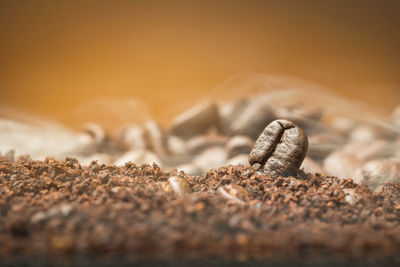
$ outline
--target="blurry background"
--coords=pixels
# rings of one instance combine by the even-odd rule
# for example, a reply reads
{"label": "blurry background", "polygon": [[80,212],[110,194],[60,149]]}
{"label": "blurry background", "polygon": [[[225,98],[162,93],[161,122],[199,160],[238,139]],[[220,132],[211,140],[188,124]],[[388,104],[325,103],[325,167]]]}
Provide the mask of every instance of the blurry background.
{"label": "blurry background", "polygon": [[284,74],[311,81],[331,89],[346,97],[362,101],[389,113],[396,104],[400,104],[400,33],[400,1],[309,1],[115,1],[0,1],[0,104],[77,126],[85,118],[74,113],[77,108],[95,98],[136,98],[148,104],[151,113],[160,120],[168,121],[177,105],[203,97],[214,90],[223,80],[237,73],[249,73]]}

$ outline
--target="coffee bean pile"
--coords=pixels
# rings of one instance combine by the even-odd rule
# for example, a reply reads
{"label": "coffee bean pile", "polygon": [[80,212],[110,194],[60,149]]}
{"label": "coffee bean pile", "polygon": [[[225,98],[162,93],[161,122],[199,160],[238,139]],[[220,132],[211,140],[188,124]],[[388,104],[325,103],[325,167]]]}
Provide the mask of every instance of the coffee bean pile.
{"label": "coffee bean pile", "polygon": [[[223,104],[210,101],[197,105],[174,118],[168,127],[164,128],[155,121],[148,121],[143,124],[135,124],[127,125],[112,135],[97,125],[91,124],[86,127],[86,144],[92,144],[77,154],[71,155],[87,166],[93,160],[110,165],[122,166],[129,161],[138,164],[155,163],[163,168],[171,170],[175,168],[183,171],[187,174],[197,176],[205,174],[209,169],[232,165],[249,166],[249,160],[252,165],[261,165],[265,173],[273,176],[291,174],[300,166],[304,171],[336,176],[345,179],[352,178],[358,183],[368,184],[372,189],[387,181],[400,181],[400,142],[399,113],[397,109],[393,112],[392,124],[382,121],[362,120],[356,117],[340,115],[327,111],[327,107],[321,106],[316,103],[290,102],[286,100],[279,103],[272,102],[269,94],[263,94],[253,97],[245,97]],[[66,155],[56,158],[62,160]],[[269,129],[265,127],[273,122]],[[298,140],[293,136],[302,136]]]}
{"label": "coffee bean pile", "polygon": [[121,167],[101,165],[95,162],[87,166],[81,166],[77,160],[69,158],[60,162],[51,158],[41,161],[35,161],[25,157],[12,161],[4,157],[0,161],[0,255],[1,263],[90,265],[95,266],[107,263],[111,265],[134,263],[170,263],[183,265],[198,262],[206,262],[215,266],[250,263],[257,264],[273,263],[290,264],[303,260],[318,264],[333,262],[367,262],[381,259],[393,264],[399,261],[400,243],[400,185],[395,182],[387,182],[372,191],[366,186],[360,186],[351,180],[316,174],[298,172],[295,177],[272,177],[249,167],[238,167],[232,166],[213,169],[201,176],[189,176],[182,172],[161,170],[157,165],[137,165],[129,163]]}

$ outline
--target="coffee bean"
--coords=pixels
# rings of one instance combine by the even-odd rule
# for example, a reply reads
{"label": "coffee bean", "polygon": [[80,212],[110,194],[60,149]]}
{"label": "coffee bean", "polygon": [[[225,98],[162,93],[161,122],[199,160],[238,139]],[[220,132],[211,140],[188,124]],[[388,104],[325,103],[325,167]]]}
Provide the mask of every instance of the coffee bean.
{"label": "coffee bean", "polygon": [[232,201],[241,204],[245,204],[248,199],[248,194],[247,190],[243,187],[235,184],[228,184],[230,185],[225,185],[218,188],[217,193],[223,198],[229,201]]}
{"label": "coffee bean", "polygon": [[273,111],[275,118],[287,120],[292,122],[297,125],[309,134],[317,124],[324,113],[320,107],[310,105],[302,103],[297,103],[295,104],[284,107],[274,106]]}
{"label": "coffee bean", "polygon": [[245,108],[249,102],[249,98],[240,98],[238,100],[224,104],[220,106],[219,111],[221,118],[221,129],[224,134],[229,135],[231,134],[231,127],[233,122],[238,118]]}
{"label": "coffee bean", "polygon": [[168,178],[168,182],[173,191],[178,195],[182,196],[187,195],[191,193],[191,190],[187,182],[184,178],[176,176],[170,176],[172,177]]}
{"label": "coffee bean", "polygon": [[348,204],[353,205],[357,203],[362,197],[361,195],[356,192],[356,189],[350,188],[344,188],[343,191],[345,195],[344,199]]}
{"label": "coffee bean", "polygon": [[364,125],[357,127],[352,131],[349,138],[355,142],[366,144],[378,139],[389,139],[393,137],[393,132],[382,127],[374,125]]}
{"label": "coffee bean", "polygon": [[275,120],[267,126],[257,140],[249,156],[249,164],[258,169],[262,168],[265,173],[273,177],[294,175],[302,164],[308,149],[308,140],[306,135],[303,130],[293,123],[286,120]]}
{"label": "coffee bean", "polygon": [[241,136],[239,135],[240,136],[235,136],[230,139],[226,145],[226,149],[228,154],[229,159],[230,158],[240,154],[246,154],[250,153],[251,150],[254,145],[254,143],[249,137],[245,136]]}
{"label": "coffee bean", "polygon": [[341,116],[335,116],[328,121],[328,126],[334,131],[344,136],[348,136],[351,132],[356,126],[356,122],[352,119],[347,117]]}
{"label": "coffee bean", "polygon": [[222,147],[213,147],[205,150],[197,156],[194,158],[193,163],[202,170],[203,173],[207,172],[210,169],[220,167],[224,165],[226,161],[226,157],[227,158],[225,149]]}
{"label": "coffee bean", "polygon": [[185,154],[187,149],[186,147],[186,143],[184,139],[176,136],[170,135],[167,138],[167,149],[170,154],[175,155],[181,155]]}
{"label": "coffee bean", "polygon": [[249,165],[248,160],[248,153],[246,154],[241,154],[237,155],[234,157],[227,160],[226,165],[231,165],[235,166],[240,165],[247,166]]}
{"label": "coffee bean", "polygon": [[323,162],[323,167],[328,175],[336,176],[341,179],[348,178],[352,177],[355,170],[359,167],[364,163],[353,154],[348,153],[342,150],[337,150],[332,153],[325,158]]}
{"label": "coffee bean", "polygon": [[230,132],[234,135],[246,135],[254,139],[258,137],[262,131],[264,127],[274,119],[270,105],[265,97],[252,98],[248,105],[244,108],[242,112],[232,123]]}
{"label": "coffee bean", "polygon": [[144,124],[145,134],[146,132],[145,137],[148,149],[154,152],[159,155],[164,155],[166,154],[167,144],[167,138],[165,133],[161,126],[156,122],[154,121],[148,121]]}
{"label": "coffee bean", "polygon": [[366,163],[359,169],[357,171],[354,178],[355,182],[365,184],[374,189],[385,182],[392,181],[400,182],[400,161],[392,159],[381,159],[377,160],[373,160]]}
{"label": "coffee bean", "polygon": [[394,153],[393,145],[389,142],[386,140],[374,140],[367,146],[363,145],[355,154],[358,158],[362,160],[367,161],[374,159],[384,158],[392,156]]}
{"label": "coffee bean", "polygon": [[220,128],[220,118],[219,114],[218,109],[215,103],[211,102],[207,102],[194,107],[179,115],[173,120],[170,131],[172,135],[176,135],[182,137],[191,137],[197,135],[206,133],[210,128]]}
{"label": "coffee bean", "polygon": [[134,124],[130,125],[128,125],[123,128],[118,135],[118,139],[117,141],[122,148],[122,149],[129,150],[143,150],[147,148],[147,144],[145,138],[145,130],[142,126]]}
{"label": "coffee bean", "polygon": [[189,163],[185,164],[183,164],[176,167],[177,170],[179,171],[183,171],[185,174],[193,176],[200,176],[202,174],[202,170],[198,167],[193,164]]}
{"label": "coffee bean", "polygon": [[88,123],[84,125],[83,132],[90,136],[94,141],[95,143],[99,144],[104,142],[108,137],[108,136],[105,130],[99,125],[95,123]]}
{"label": "coffee bean", "polygon": [[301,168],[304,169],[304,172],[309,173],[319,173],[321,174],[325,172],[320,164],[317,162],[306,156],[302,163]]}
{"label": "coffee bean", "polygon": [[189,154],[194,155],[200,153],[206,149],[212,147],[224,147],[227,142],[227,138],[223,136],[215,134],[209,134],[207,135],[203,135],[194,137],[187,141],[186,147]]}
{"label": "coffee bean", "polygon": [[344,143],[344,138],[340,135],[332,133],[321,133],[319,134],[315,134],[311,135],[308,139],[309,143],[308,156],[315,160],[320,162],[328,155],[335,150],[336,150],[341,147]]}
{"label": "coffee bean", "polygon": [[392,117],[392,122],[396,129],[396,130],[400,131],[400,106],[398,106],[393,110]]}

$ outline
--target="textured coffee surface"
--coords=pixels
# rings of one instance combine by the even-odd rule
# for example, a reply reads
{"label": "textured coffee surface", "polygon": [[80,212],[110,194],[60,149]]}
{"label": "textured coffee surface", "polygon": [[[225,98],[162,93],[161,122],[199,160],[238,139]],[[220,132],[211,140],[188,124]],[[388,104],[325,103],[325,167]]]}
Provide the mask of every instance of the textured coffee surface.
{"label": "textured coffee surface", "polygon": [[[299,177],[272,177],[258,173],[252,167],[224,167],[210,171],[199,178],[162,170],[156,165],[137,166],[131,163],[121,167],[94,164],[83,166],[71,158],[61,162],[51,159],[43,161],[20,160],[13,162],[3,158],[0,162],[0,241],[0,264],[10,263],[17,266],[25,260],[37,265],[67,264],[76,261],[82,266],[97,266],[96,261],[118,265],[123,262],[158,260],[176,264],[182,261],[197,262],[219,259],[213,266],[255,262],[262,265],[273,262],[282,262],[290,265],[300,261],[311,260],[326,263],[336,260],[343,263],[379,261],[386,260],[393,264],[398,263],[400,252],[400,199],[399,188],[398,183],[387,183],[380,192],[374,193],[366,187],[355,184],[352,180],[309,174]],[[170,176],[186,180],[192,194],[178,195],[170,189]]]}
{"label": "textured coffee surface", "polygon": [[275,120],[265,128],[257,140],[249,156],[249,163],[253,165],[257,164],[257,169],[261,169],[268,175],[275,177],[281,175],[286,176],[295,174],[300,167],[306,155],[308,147],[308,140],[306,135],[303,130],[293,123],[286,120]]}

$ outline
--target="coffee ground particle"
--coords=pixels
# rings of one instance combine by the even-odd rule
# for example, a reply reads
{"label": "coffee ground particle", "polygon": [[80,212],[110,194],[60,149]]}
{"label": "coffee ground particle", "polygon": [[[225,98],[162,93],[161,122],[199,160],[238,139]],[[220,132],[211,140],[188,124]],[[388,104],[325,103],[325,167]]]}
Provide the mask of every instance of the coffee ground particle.
{"label": "coffee ground particle", "polygon": [[[87,166],[81,166],[77,160],[69,158],[61,162],[49,158],[43,161],[33,161],[26,157],[11,161],[4,158],[0,159],[0,264],[19,265],[50,265],[57,264],[81,266],[108,266],[136,264],[146,266],[151,265],[174,266],[255,266],[259,265],[280,266],[305,263],[323,266],[339,264],[351,266],[361,266],[365,264],[400,264],[400,197],[373,193],[368,188],[356,184],[352,181],[316,174],[300,174],[296,177],[284,177],[272,178],[257,173],[250,167],[223,167],[211,170],[203,176],[193,177],[174,171],[165,171],[154,165],[137,166],[129,163],[122,167],[100,165],[94,162]],[[245,188],[250,195],[245,205],[224,199],[215,193],[220,185],[236,184]],[[193,193],[187,196],[180,196],[162,191],[159,181],[166,181],[171,176],[180,176],[187,180]],[[349,189],[357,196],[355,201],[349,201],[347,193]]]}

